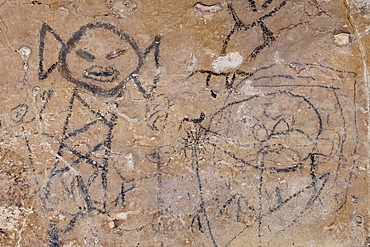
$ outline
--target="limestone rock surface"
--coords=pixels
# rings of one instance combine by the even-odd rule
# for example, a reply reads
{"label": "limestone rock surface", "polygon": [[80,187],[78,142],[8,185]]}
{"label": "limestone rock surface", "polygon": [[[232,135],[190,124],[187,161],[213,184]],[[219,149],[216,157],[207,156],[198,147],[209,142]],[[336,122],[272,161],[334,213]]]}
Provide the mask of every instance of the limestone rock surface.
{"label": "limestone rock surface", "polygon": [[261,246],[312,246],[361,247],[370,245],[369,225],[368,64],[370,37],[370,3],[365,0],[206,0],[202,1],[148,0],[82,0],[62,1],[0,0],[0,246],[212,246],[216,247]]}

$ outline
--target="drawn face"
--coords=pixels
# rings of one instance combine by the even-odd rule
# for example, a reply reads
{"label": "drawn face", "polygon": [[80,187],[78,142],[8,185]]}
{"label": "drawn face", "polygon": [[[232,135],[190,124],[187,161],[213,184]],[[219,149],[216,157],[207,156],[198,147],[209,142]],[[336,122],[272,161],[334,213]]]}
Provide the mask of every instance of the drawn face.
{"label": "drawn face", "polygon": [[132,74],[137,73],[141,62],[137,47],[133,40],[126,34],[121,32],[108,24],[93,24],[80,29],[68,42],[66,46],[61,52],[61,73],[67,80],[96,94],[107,97],[115,95],[125,84]]}
{"label": "drawn face", "polygon": [[262,96],[254,97],[241,103],[235,104],[237,111],[234,117],[234,123],[225,129],[228,137],[227,142],[234,144],[231,147],[225,146],[228,150],[236,150],[243,155],[242,159],[249,162],[254,166],[276,169],[283,169],[295,167],[306,161],[315,148],[318,136],[322,129],[320,116],[314,107],[303,97],[286,92]]}
{"label": "drawn face", "polygon": [[12,109],[11,110],[11,118],[15,123],[19,123],[23,121],[24,118],[28,112],[28,108],[29,108],[27,104],[20,104]]}

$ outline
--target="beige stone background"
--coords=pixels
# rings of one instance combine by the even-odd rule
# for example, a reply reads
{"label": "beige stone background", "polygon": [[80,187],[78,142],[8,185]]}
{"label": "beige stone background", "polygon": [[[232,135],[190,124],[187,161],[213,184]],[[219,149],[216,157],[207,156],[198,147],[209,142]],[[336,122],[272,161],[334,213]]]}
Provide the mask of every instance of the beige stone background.
{"label": "beige stone background", "polygon": [[[330,1],[312,0],[232,1],[148,0],[14,1],[0,0],[0,7],[0,228],[0,246],[332,246],[359,247],[370,245],[368,180],[368,82],[367,59],[369,55],[370,2],[363,0]],[[93,89],[92,84],[108,89],[118,86],[119,90],[107,95]],[[80,29],[94,24],[97,28],[88,28],[77,41],[73,38]],[[104,78],[113,78],[117,70],[120,78],[107,83]],[[91,83],[84,86],[80,82]]]}

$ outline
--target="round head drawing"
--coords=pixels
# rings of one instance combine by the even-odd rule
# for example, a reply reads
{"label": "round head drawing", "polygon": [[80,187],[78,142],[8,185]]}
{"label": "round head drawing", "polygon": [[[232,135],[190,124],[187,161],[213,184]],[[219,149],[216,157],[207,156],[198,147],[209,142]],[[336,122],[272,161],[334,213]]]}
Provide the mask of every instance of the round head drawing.
{"label": "round head drawing", "polygon": [[93,23],[81,27],[62,47],[59,58],[60,64],[59,69],[62,76],[67,80],[95,94],[105,97],[110,97],[116,94],[123,88],[130,77],[134,74],[138,73],[143,62],[136,43],[130,36],[109,24],[103,23]]}
{"label": "round head drawing", "polygon": [[[265,168],[279,170],[292,171],[307,160],[316,148],[317,140],[322,130],[321,118],[314,106],[305,97],[286,92],[280,92],[271,94],[251,97],[245,100],[229,105],[236,107],[233,119],[233,124],[228,123],[228,127],[221,127],[226,134],[228,144],[223,146],[229,153],[233,149],[242,154],[241,158],[255,168]],[[229,109],[224,108],[224,113]],[[230,143],[232,147],[228,147]]]}

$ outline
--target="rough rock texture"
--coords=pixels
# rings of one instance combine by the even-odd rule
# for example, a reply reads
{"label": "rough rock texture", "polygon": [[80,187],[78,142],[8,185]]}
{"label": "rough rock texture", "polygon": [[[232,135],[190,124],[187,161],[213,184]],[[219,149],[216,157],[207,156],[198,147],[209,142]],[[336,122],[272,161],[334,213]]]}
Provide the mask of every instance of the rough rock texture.
{"label": "rough rock texture", "polygon": [[0,0],[0,9],[0,246],[293,246],[332,246],[355,247],[370,246],[368,179],[368,62],[370,38],[370,4],[365,0],[340,1],[298,0],[222,0],[218,1],[132,0],[18,1]]}

